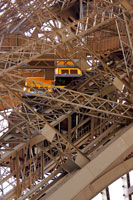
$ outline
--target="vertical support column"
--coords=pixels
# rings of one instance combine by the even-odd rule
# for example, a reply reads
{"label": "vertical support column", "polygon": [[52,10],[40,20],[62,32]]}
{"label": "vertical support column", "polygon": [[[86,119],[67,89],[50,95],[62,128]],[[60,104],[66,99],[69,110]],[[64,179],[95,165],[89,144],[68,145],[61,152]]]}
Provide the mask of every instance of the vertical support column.
{"label": "vertical support column", "polygon": [[[80,19],[83,18],[83,0],[80,0]],[[84,25],[81,23],[80,22],[79,28],[80,30],[84,30]],[[84,37],[80,37],[83,39],[84,41]]]}
{"label": "vertical support column", "polygon": [[110,200],[110,196],[108,187],[106,188],[101,192],[102,196],[102,200]]}
{"label": "vertical support column", "polygon": [[130,176],[128,172],[127,177],[128,190],[129,200],[132,200],[132,197],[131,197],[133,194],[133,186],[131,186],[130,181]]}
{"label": "vertical support column", "polygon": [[[131,90],[133,91],[133,72],[131,74],[130,72],[129,82]],[[130,94],[130,100],[132,104],[133,102],[133,92]]]}
{"label": "vertical support column", "polygon": [[71,117],[72,116],[68,115],[68,139],[70,143],[71,141]]}
{"label": "vertical support column", "polygon": [[[77,128],[78,124],[79,119],[78,114],[76,114],[76,126]],[[76,140],[78,136],[78,130],[76,130]]]}
{"label": "vertical support column", "polygon": [[[3,182],[2,184],[1,182],[0,189],[2,193],[2,196],[4,194],[3,191]],[[1,179],[3,174],[1,172],[2,171],[0,166],[0,180]]]}
{"label": "vertical support column", "polygon": [[80,20],[83,16],[83,2],[82,1],[84,0],[80,0]]}
{"label": "vertical support column", "polygon": [[121,177],[122,179],[123,195],[124,199],[125,200],[129,200],[128,189],[128,184],[127,175],[125,175]]}
{"label": "vertical support column", "polygon": [[29,146],[29,151],[30,163],[30,175],[29,173],[30,179],[30,188],[31,190],[32,180],[32,168],[31,163],[32,165],[31,154],[31,146]]}
{"label": "vertical support column", "polygon": [[59,132],[61,132],[61,126],[59,122],[58,127]]}
{"label": "vertical support column", "polygon": [[44,154],[42,150],[41,155],[41,177],[43,181],[44,178]]}
{"label": "vertical support column", "polygon": [[[72,141],[71,136],[71,120],[72,120],[70,115],[68,115],[68,140],[71,144]],[[71,158],[71,153],[68,153],[68,157]],[[71,148],[69,144],[68,151],[71,152],[70,149]]]}
{"label": "vertical support column", "polygon": [[100,120],[100,135],[101,135],[103,131],[102,130],[103,126],[102,121],[102,117]]}
{"label": "vertical support column", "polygon": [[93,140],[94,132],[94,117],[91,117],[91,140]]}
{"label": "vertical support column", "polygon": [[1,37],[0,42],[0,49],[1,49],[4,38],[4,33]]}
{"label": "vertical support column", "polygon": [[19,160],[19,155],[17,151],[16,152],[16,173],[17,187],[17,192],[16,190],[17,194],[17,200],[20,196],[20,173]]}

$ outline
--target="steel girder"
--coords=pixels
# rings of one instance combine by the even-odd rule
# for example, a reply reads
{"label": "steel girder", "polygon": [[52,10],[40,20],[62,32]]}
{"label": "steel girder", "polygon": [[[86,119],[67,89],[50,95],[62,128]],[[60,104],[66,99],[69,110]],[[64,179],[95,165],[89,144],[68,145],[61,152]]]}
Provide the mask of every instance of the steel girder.
{"label": "steel girder", "polygon": [[[51,89],[54,92],[49,92],[49,87],[43,87],[43,85],[41,86],[42,90],[40,91],[37,89],[33,87],[29,87],[30,92],[26,92],[27,95],[32,96],[43,98],[48,100],[52,100],[54,102],[59,102],[63,104],[67,104],[69,105],[76,106],[76,108],[84,108],[88,110],[89,113],[89,110],[95,111],[99,113],[105,113],[109,115],[113,115],[118,117],[122,117],[130,119],[132,119],[132,111],[133,107],[129,105],[123,104],[105,99],[100,98],[94,95],[90,95],[72,90],[52,85],[48,85]],[[15,80],[15,75],[7,75],[10,84],[10,80],[12,81],[9,88],[7,81],[3,83],[3,86],[8,90],[12,92],[12,91],[19,92],[23,95],[23,86],[19,85]],[[29,80],[23,77],[20,77],[19,80]],[[37,81],[34,81],[35,86],[37,83]],[[43,83],[39,82],[40,86]],[[16,95],[17,97],[17,92]]]}
{"label": "steel girder", "polygon": [[[51,0],[47,5],[38,0],[31,5],[28,5],[32,11],[30,14],[21,3],[18,7],[18,1],[12,6],[17,14],[20,12],[23,18],[17,26],[13,27],[13,22],[9,29],[13,31],[18,29],[22,30],[26,24],[25,18],[29,25],[24,29],[26,31],[35,26],[34,36],[39,32],[45,35],[39,39],[30,38],[22,47],[16,47],[10,52],[5,52],[1,54],[1,67],[1,80],[5,87],[4,92],[1,97],[1,105],[4,111],[1,114],[3,118],[1,121],[8,120],[7,126],[2,128],[3,134],[1,138],[2,147],[1,168],[4,169],[2,177],[6,177],[1,182],[1,184],[7,180],[15,189],[8,194],[3,198],[7,199],[19,197],[27,187],[31,187],[40,177],[43,179],[45,173],[52,173],[49,177],[31,191],[38,194],[39,187],[43,185],[45,193],[54,183],[70,172],[65,164],[67,156],[73,163],[80,165],[82,159],[86,161],[86,157],[93,160],[93,157],[98,150],[103,148],[108,141],[113,139],[116,133],[117,128],[121,128],[120,124],[125,124],[124,118],[129,119],[128,124],[132,118],[132,105],[127,101],[129,93],[131,94],[131,87],[130,83],[132,70],[131,60],[132,44],[130,39],[132,35],[128,18],[123,18],[123,13],[117,11],[121,9],[118,4],[112,3],[105,1],[96,1],[96,5],[90,4],[92,11],[91,16],[87,15],[82,19],[69,21],[58,15],[49,7]],[[88,78],[88,86],[81,92],[72,91],[70,85],[70,90],[52,86],[56,93],[49,93],[45,87],[43,90],[43,95],[37,90],[30,88],[35,93],[35,97],[32,101],[29,97],[25,101],[21,96],[24,85],[20,82],[27,80],[22,77],[17,76],[14,69],[18,69],[28,62],[38,58],[45,53],[55,50],[57,50],[58,55],[66,54],[66,59],[72,60],[74,64],[82,69]],[[123,55],[129,55],[122,62],[116,63],[112,66],[108,65],[106,60],[108,56],[98,54],[95,49],[89,47],[89,37],[105,32],[106,28],[109,32],[114,32],[111,37],[116,33],[121,43],[121,50],[124,46]],[[63,135],[63,131],[56,127],[55,124],[59,126],[61,121],[60,117],[66,116],[73,117],[68,111],[74,112],[82,116],[81,127],[79,121],[71,131],[70,121],[67,133]],[[44,28],[48,26],[52,31],[41,30],[40,24],[46,21]],[[40,113],[33,107],[37,105],[37,102],[42,109],[42,113]],[[10,174],[7,167],[12,167],[14,163],[17,170],[17,174],[13,168]],[[93,66],[92,73],[86,73],[86,69],[90,69],[92,66],[91,60],[93,60]],[[44,147],[43,140],[49,140],[48,147]],[[116,22],[123,28],[116,30],[116,25],[113,27]],[[113,96],[116,92],[115,100],[122,99],[121,103],[114,101]],[[11,114],[8,116],[6,109],[11,109]],[[23,161],[21,155],[22,151],[26,155]],[[79,87],[83,90],[85,82]],[[48,184],[49,180],[54,180],[51,185]],[[105,99],[105,93],[111,100]],[[32,151],[36,144],[36,153]],[[16,182],[10,178],[16,176]],[[110,91],[105,92],[106,85]],[[44,170],[44,159],[47,167]],[[125,68],[126,61],[130,65]],[[95,117],[87,118],[88,114]],[[124,91],[120,92],[122,87],[125,87]],[[100,121],[100,126],[94,127]],[[17,108],[14,100],[17,99]],[[8,95],[9,101],[4,97]],[[112,29],[107,28],[112,24]],[[61,29],[56,23],[60,23]],[[99,69],[99,63],[101,63],[101,69]],[[79,155],[79,161],[75,160]],[[91,95],[83,94],[90,92]],[[61,174],[58,180],[58,173]],[[51,133],[51,138],[47,133]],[[52,23],[48,20],[53,19]],[[103,98],[96,97],[101,95]],[[52,109],[49,112],[50,105]],[[23,168],[20,167],[23,162]],[[98,37],[94,37],[93,41]],[[93,89],[90,85],[93,84]]]}

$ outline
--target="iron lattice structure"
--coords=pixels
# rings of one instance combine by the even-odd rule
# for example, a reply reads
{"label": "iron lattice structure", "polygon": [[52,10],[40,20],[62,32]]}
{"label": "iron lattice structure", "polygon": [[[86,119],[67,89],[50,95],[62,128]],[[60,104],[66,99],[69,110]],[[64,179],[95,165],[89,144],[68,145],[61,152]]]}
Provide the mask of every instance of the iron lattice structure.
{"label": "iron lattice structure", "polygon": [[[92,1],[82,0],[78,1],[74,0],[65,1],[57,0],[52,1],[50,0],[1,0],[0,5],[0,20],[1,24],[0,31],[0,127],[0,151],[1,155],[0,160],[0,193],[3,199],[37,199],[52,192],[54,186],[58,187],[58,183],[65,181],[72,175],[81,170],[90,163],[90,165],[99,152],[103,152],[106,146],[110,145],[119,138],[124,127],[128,127],[132,128],[133,112],[133,35],[132,21],[133,7],[132,1],[128,0],[117,1],[113,0],[96,0]],[[44,70],[56,68],[56,62],[60,60],[67,61],[72,61],[75,66],[82,70],[83,76],[71,82],[64,88],[50,84],[51,91],[46,87],[39,88],[34,86],[42,83],[34,80],[34,85],[29,86],[25,92],[24,90],[25,84],[31,76],[35,77],[44,75]],[[118,176],[112,177],[112,181],[121,176],[129,172],[133,166],[132,153],[132,145],[128,143],[128,148],[118,156],[112,165],[110,164],[94,178],[103,177],[105,173],[109,174],[113,170],[117,170],[122,166],[130,166]],[[98,188],[87,198],[91,198],[107,186],[109,182],[103,184],[103,188]],[[95,179],[90,183],[94,188],[97,183]],[[78,200],[80,195],[72,198]],[[128,196],[131,200],[131,191]],[[104,190],[107,196],[108,191]]]}

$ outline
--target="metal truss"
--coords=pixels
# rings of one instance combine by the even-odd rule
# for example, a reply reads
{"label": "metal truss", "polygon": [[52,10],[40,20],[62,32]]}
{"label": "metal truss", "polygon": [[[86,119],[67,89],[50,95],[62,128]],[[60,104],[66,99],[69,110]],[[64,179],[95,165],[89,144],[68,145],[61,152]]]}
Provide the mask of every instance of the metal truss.
{"label": "metal truss", "polygon": [[[72,90],[67,89],[52,85],[49,85],[51,89],[54,92],[49,92],[49,87],[43,87],[43,85],[41,86],[42,90],[40,91],[34,87],[30,87],[26,89],[31,91],[27,92],[26,91],[26,95],[29,95],[42,98],[53,101],[53,103],[56,102],[61,102],[59,103],[70,105],[77,108],[84,108],[88,110],[89,113],[89,110],[98,112],[99,113],[105,113],[108,115],[113,115],[118,117],[122,117],[130,119],[132,119],[132,114],[130,113],[132,109],[132,106],[118,103],[107,99],[103,99],[92,95],[90,95]],[[10,84],[10,79],[13,83],[10,85],[10,89],[7,84],[9,83],[6,81],[6,86],[4,82],[4,86],[9,90],[17,92],[21,92],[22,95],[24,91],[22,86],[16,83],[18,82],[15,81],[15,75],[11,74],[9,75],[11,76],[7,75],[6,80],[8,79]],[[19,77],[19,80],[21,81],[23,80],[23,78],[25,81],[29,79],[25,79],[23,77]],[[34,85],[38,84],[36,83],[38,82],[34,81]],[[40,85],[42,84],[40,81]]]}
{"label": "metal truss", "polygon": [[[109,171],[113,171],[111,165],[111,160],[117,160],[117,156],[118,154],[120,155],[121,153],[121,156],[119,156],[119,162],[114,164],[114,169],[115,167],[117,168],[122,162],[124,163],[123,159],[122,158],[122,154],[124,154],[124,145],[122,152],[117,146],[112,143],[110,143],[107,147],[103,149],[103,151],[99,154],[83,168],[78,172],[74,174],[73,178],[66,181],[63,185],[56,189],[56,191],[50,191],[50,194],[45,197],[46,199],[50,200],[53,198],[57,198],[61,195],[63,195],[62,191],[64,190],[71,191],[71,193],[68,194],[66,199],[72,199],[76,200],[81,199],[81,197],[85,200],[90,199],[90,195],[93,194],[93,189],[94,188],[90,187],[92,182],[93,185],[95,181],[98,181],[98,179],[102,179],[102,176],[107,175]],[[105,162],[104,157],[109,155],[105,153],[108,152],[109,148],[110,150],[116,148],[120,150],[121,151],[115,151],[116,155],[114,156],[112,156],[108,159],[106,159],[106,165]],[[77,179],[79,179],[82,184],[78,185],[80,186],[76,188],[72,192],[71,187],[73,187],[70,185],[77,182]],[[131,165],[127,167],[128,166],[123,167],[126,169],[120,172],[122,176],[122,172],[129,169],[130,170],[131,170],[131,166],[133,164],[132,160],[131,156],[130,158],[131,160],[128,162],[131,163]],[[99,163],[101,163],[100,169],[99,170],[99,166],[95,165],[93,165],[96,161],[94,160],[99,160]],[[121,134],[121,137],[116,139],[115,144],[118,142],[119,143],[120,143],[119,139],[124,138]],[[129,149],[132,145],[132,143],[130,142],[127,144],[131,146],[129,147],[128,153],[133,150]],[[127,134],[131,134],[132,125],[131,124],[129,133]],[[102,185],[98,184],[97,184],[95,190],[97,187],[97,189]],[[113,152],[114,151],[110,151],[110,156]],[[117,177],[117,174],[116,174],[112,177]],[[110,180],[111,179],[107,179],[109,183]],[[92,167],[92,166],[94,166],[93,170]],[[104,168],[104,172],[103,174],[103,170]],[[121,163],[120,161],[121,159]]]}
{"label": "metal truss", "polygon": [[[89,54],[93,56],[92,60],[100,61],[104,69],[106,75],[108,72],[108,76],[105,78],[105,82],[107,78],[117,89],[121,90],[125,87],[126,88],[131,92],[131,88],[126,83],[121,80],[120,75],[108,67],[96,54],[96,53],[92,52],[79,37],[86,35],[86,34],[94,32],[100,28],[104,27],[106,25],[113,20],[115,20],[116,16],[114,18],[112,14],[108,16],[106,20],[104,21],[103,15],[103,11],[101,9],[99,12],[99,20],[101,16],[101,21],[97,21],[95,17],[94,16],[95,24],[92,20],[92,24],[89,24],[89,27],[87,27],[83,30],[79,30],[79,28],[77,32],[74,27],[79,25],[77,23],[84,24],[87,19],[89,20],[91,21],[92,16],[94,15],[90,15],[90,19],[88,17],[88,16],[84,18],[79,21],[71,23],[69,23],[64,29],[64,22],[63,24],[60,20],[61,26],[62,28],[58,30],[57,26],[54,26],[54,31],[57,30],[53,36],[51,34],[50,37],[47,34],[46,37],[42,37],[43,41],[43,42],[39,39],[33,42],[30,42],[30,44],[26,44],[26,48],[24,45],[25,50],[23,49],[18,49],[18,54],[16,51],[14,56],[13,57],[13,52],[9,54],[8,53],[6,58],[4,53],[4,61],[6,61],[5,66],[7,69],[8,67],[7,72],[20,66],[21,66],[26,63],[33,59],[37,59],[36,58],[44,53],[46,53],[52,49],[57,48],[60,44],[65,43],[67,48],[71,48],[70,55],[75,55],[75,52],[79,54],[80,54],[81,50],[80,51],[77,49],[81,48],[82,50],[84,46],[84,51],[88,52]],[[84,56],[79,55],[80,59],[78,62],[74,62],[74,60],[72,56],[68,56],[74,63],[84,71],[91,68],[91,66],[88,60],[86,63],[86,59],[85,56]],[[67,42],[72,40],[73,38],[76,45],[75,40],[77,40],[78,44],[78,48],[72,48],[72,45]],[[25,51],[27,51],[28,49],[29,54],[30,58],[25,57]],[[49,12],[51,17],[51,15],[56,16],[45,6]],[[99,70],[95,69],[95,73],[99,74]],[[41,44],[40,48],[37,44],[41,41]],[[50,26],[53,30],[53,25],[50,24]],[[94,62],[93,64],[96,66],[98,64]],[[117,68],[115,65],[114,67],[115,71]],[[30,49],[33,52],[29,52],[29,49],[30,47]],[[18,60],[14,63],[14,59]],[[75,33],[71,31],[74,29]],[[43,49],[47,49],[44,52]],[[16,55],[18,55],[18,56],[16,59]],[[44,42],[44,46],[43,48],[43,44]],[[14,65],[13,69],[12,65]],[[108,6],[107,9],[108,11]],[[122,13],[117,13],[120,14]],[[32,47],[33,44],[33,49]]]}
{"label": "metal truss", "polygon": [[[66,155],[70,160],[73,156],[73,162],[77,165],[81,167],[83,164],[83,159],[86,164],[86,158],[82,157],[80,152],[77,147],[81,149],[85,154],[89,156],[89,160],[94,156],[98,149],[99,149],[111,138],[115,135],[116,124],[114,125],[108,121],[107,122],[103,121],[103,125],[100,125],[100,130],[98,126],[94,131],[94,118],[88,125],[84,127],[85,123],[91,119],[86,119],[81,123],[81,128],[79,125],[74,128],[70,136],[66,132],[64,136],[62,130],[60,134],[57,129],[52,128],[54,124],[56,125],[61,122],[60,116],[63,120],[64,119],[60,112],[53,111],[50,109],[45,108],[47,104],[42,109],[43,112],[40,116],[40,114],[34,111],[32,105],[33,101],[25,101],[20,95],[19,97],[17,92],[16,96],[19,100],[21,104],[20,105],[21,112],[19,112],[19,107],[16,109],[10,106],[5,100],[1,98],[2,104],[7,104],[9,108],[13,110],[14,114],[13,120],[15,120],[14,116],[21,121],[21,125],[17,124],[17,126],[12,128],[16,128],[16,132],[20,139],[21,140],[23,139],[24,143],[15,146],[14,150],[7,154],[3,154],[1,161],[2,163],[9,159],[12,154],[12,159],[13,159],[17,150],[21,152],[24,147],[25,149],[26,142],[30,135],[31,139],[29,141],[30,146],[36,145],[37,148],[41,149],[45,154],[48,161],[48,166],[51,166],[47,168],[46,173],[50,172],[50,177],[44,181],[41,182],[41,185],[44,185],[46,180],[47,181],[51,180],[53,176],[56,183],[57,174],[61,173],[61,179],[64,175],[64,173],[70,173],[72,166],[68,168],[66,163]],[[2,136],[4,137],[2,141],[4,143],[10,143],[15,142],[15,137],[13,140],[13,135],[16,137],[15,131],[12,135],[8,134],[10,139],[6,140],[6,135]],[[29,186],[27,185],[24,187],[19,183],[17,183],[17,191],[21,191],[18,195],[19,197],[20,193]],[[62,165],[59,171],[55,172],[51,172],[51,167]],[[40,142],[47,140],[48,142],[48,150],[46,150],[46,146],[44,149],[44,144],[39,145]],[[34,166],[37,166],[32,169],[33,172],[32,177],[36,175],[33,170],[37,169],[39,162],[35,164],[34,160]],[[34,188],[36,193],[41,186],[38,185]],[[37,179],[31,180],[31,184],[36,180],[38,180],[39,176],[36,176]],[[12,116],[7,120],[12,124]],[[74,146],[68,141],[69,136]],[[67,118],[71,113],[66,114]],[[34,98],[34,107],[36,104]],[[49,136],[51,131],[52,136],[53,137]],[[88,138],[88,134],[90,134],[90,138]],[[63,154],[65,159],[63,162]],[[4,198],[8,198],[7,194]],[[14,90],[12,90],[12,91],[15,96]],[[50,114],[47,117],[46,113]],[[57,133],[58,137],[54,134]],[[97,142],[96,147],[94,144]],[[66,145],[69,148],[65,148]],[[26,176],[25,174],[25,178],[29,178]],[[46,186],[44,190],[46,192]],[[27,195],[31,195],[28,192]],[[101,136],[100,132],[103,133]],[[19,152],[19,154],[20,159],[21,157]],[[13,194],[16,195],[15,191]],[[82,129],[80,133],[80,128]],[[40,153],[37,154],[40,156]],[[48,130],[48,134],[46,134]],[[37,136],[36,134],[40,134]],[[26,158],[25,161],[27,163]],[[31,162],[29,165],[31,166]],[[19,87],[20,90],[20,84]],[[54,116],[57,115],[57,117]],[[105,130],[105,132],[102,131]],[[18,134],[19,130],[19,136]],[[91,141],[94,140],[94,142]],[[37,151],[40,152],[40,150]],[[36,159],[37,160],[41,158]]]}
{"label": "metal truss", "polygon": [[[114,131],[116,128],[116,124],[115,127],[112,123],[112,125],[108,122],[105,123],[103,120],[103,124],[100,125],[100,128],[99,130],[99,127],[95,127],[93,131],[92,126],[91,128],[90,135],[90,140],[88,137],[89,133],[88,131],[90,126],[88,123],[88,128],[86,127],[83,128],[86,130],[83,130],[82,126],[88,121],[91,119],[89,118],[90,119],[85,119],[82,123],[81,121],[81,125],[79,124],[77,128],[76,127],[74,128],[73,129],[71,137],[72,140],[76,146],[81,148],[82,146],[82,152],[86,152],[88,148],[90,151],[89,155],[93,155],[95,150],[98,148],[101,148],[104,143],[109,140],[109,138],[113,136],[115,134]],[[45,158],[45,164],[46,172],[50,170],[52,166],[52,170],[53,169],[54,165],[54,162],[56,166],[56,156],[58,159],[58,163],[59,161],[59,157],[58,152],[56,155],[56,150],[53,158],[50,152],[50,154],[49,155],[49,150],[50,146],[49,145],[47,150],[46,146],[44,149],[43,145],[37,145],[38,148],[42,150],[45,154],[46,155],[50,156]],[[26,143],[21,143],[15,147],[13,151],[12,151],[7,154],[3,155],[0,161],[3,162],[4,160],[4,162],[10,158],[12,158],[11,160],[13,159],[16,154],[15,153],[16,151],[21,152],[22,152],[23,147],[25,150]],[[38,135],[39,136],[31,136],[34,137],[30,139],[28,143],[31,145],[29,146],[35,145],[33,144],[39,143],[44,140],[44,137],[42,137]],[[94,138],[97,137],[97,140],[99,140],[99,146],[97,143],[97,148],[95,146],[95,149],[92,143],[92,147],[89,144],[88,146],[89,139],[90,141],[93,139],[95,144],[95,142],[96,142]],[[108,125],[109,129],[107,133],[107,130],[99,137],[100,132],[101,132],[107,128]],[[42,184],[46,183],[44,182],[49,180],[50,179],[45,179],[47,180],[43,181],[40,183]],[[34,160],[34,165],[37,166],[39,165],[39,162],[36,163],[36,165]],[[27,185],[26,184],[24,188],[21,188],[21,190],[27,187],[29,186]],[[28,164],[26,160],[30,158],[25,159],[26,163],[25,167]],[[62,169],[59,170],[61,171],[57,171],[57,173],[62,172]],[[4,141],[8,143],[9,143],[10,140]],[[24,180],[24,184],[25,183],[25,179],[27,176],[26,174]],[[37,189],[41,186],[39,184],[36,189]],[[19,152],[19,156],[21,159],[21,155]],[[38,149],[38,155],[39,156],[40,154]],[[61,122],[61,119],[59,119],[59,122]],[[60,140],[60,144],[64,144],[61,142]],[[48,166],[46,169],[47,164],[48,161]],[[53,151],[54,146],[51,150]],[[68,169],[71,170],[70,166]],[[81,132],[79,131],[80,129],[81,127]],[[46,159],[48,159],[48,160],[46,163]],[[76,130],[78,128],[79,129],[78,131]],[[93,133],[93,137],[92,138],[92,133]],[[112,130],[112,134],[110,134],[111,132]],[[35,160],[35,156],[34,154],[34,158]],[[62,168],[66,168],[65,166]],[[51,179],[51,175],[49,178]],[[90,123],[94,123],[94,120],[93,122]],[[49,160],[49,158],[50,158],[52,159]],[[95,135],[94,132],[92,132],[95,131]],[[34,177],[34,175],[31,176]],[[34,180],[30,181],[33,182],[33,181]],[[74,133],[75,131],[75,135]]]}
{"label": "metal truss", "polygon": [[[11,109],[15,111],[14,116],[16,116],[16,119],[21,119],[21,124],[17,124],[17,126],[11,128],[16,128],[17,134],[19,137],[21,141],[23,137],[23,139],[24,143],[17,145],[14,150],[7,154],[4,154],[1,159],[1,162],[6,161],[6,159],[9,159],[9,157],[14,156],[14,151],[17,151],[17,147],[20,152],[24,147],[25,149],[26,142],[25,137],[29,138],[28,132],[33,135],[32,137],[34,137],[28,142],[33,145],[41,141],[45,141],[45,137],[49,140],[46,135],[42,137],[43,136],[33,136],[37,133],[42,134],[41,128],[43,131],[42,127],[46,128],[45,127],[46,120],[45,122],[44,117],[44,115],[42,118],[42,113],[40,116],[39,114],[34,112],[33,108],[27,105],[22,98],[18,100],[23,104],[24,108],[26,109],[21,112],[17,112],[20,111],[13,108]],[[77,128],[80,128],[79,124],[75,129],[74,129],[70,138],[71,138],[71,142],[74,142],[78,148],[84,146],[82,147],[86,147],[84,151],[90,154],[90,153],[94,152],[94,150],[100,147],[102,147],[102,145],[108,141],[108,138],[113,136],[115,134],[114,133],[110,135],[107,134],[111,132],[106,132],[98,139],[99,141],[99,146],[98,144],[96,148],[94,148],[92,143],[92,150],[89,148],[91,148],[90,144],[87,148],[88,142],[88,132],[90,125],[91,124],[88,124],[88,128],[86,127],[83,128],[84,123],[86,122],[90,119],[88,119],[83,123],[81,123],[81,133],[79,130],[77,132]],[[75,152],[73,155],[73,146],[72,149],[71,149],[71,145],[63,138],[62,137],[57,130],[55,130],[56,134],[58,132],[59,136],[61,137],[60,140],[57,138],[51,142],[51,149],[52,153],[54,149],[55,154],[53,155],[58,155],[58,150],[61,154],[64,152],[66,157],[66,150],[67,150],[69,156],[69,153],[75,157]],[[100,129],[98,128],[95,134],[94,134],[93,129],[92,127],[90,132],[90,141],[95,138],[99,136],[99,129],[100,130],[102,134],[102,126]],[[56,126],[57,124],[57,120],[58,118],[55,118],[55,113],[51,112],[51,117],[46,119],[47,120],[47,125],[51,120],[51,123],[55,123]],[[3,141],[5,140],[1,141],[5,143],[15,142],[15,138],[13,139],[13,134],[15,137],[17,136],[14,132],[11,136],[11,141],[10,139]],[[47,152],[44,153],[52,159],[51,161],[55,160],[55,156],[53,157]],[[104,124],[103,129],[105,129],[112,124],[109,122],[108,126],[107,124],[103,123]],[[63,150],[65,147],[66,143],[66,141],[70,149],[68,151],[67,149]],[[63,147],[62,145],[62,151],[58,145],[58,143],[59,143],[65,146]],[[60,116],[59,118],[59,123],[61,122]],[[32,111],[31,115],[28,110]],[[53,113],[54,114],[53,121],[52,119]],[[8,118],[9,124],[11,120]],[[83,136],[84,135],[84,141],[81,136]],[[5,104],[5,100],[3,100],[4,105]],[[18,135],[18,130],[20,133],[20,135]],[[44,148],[43,149],[43,151],[47,151]],[[23,132],[25,132],[26,133],[24,136]],[[48,148],[49,149],[50,147],[50,142]],[[23,127],[23,131],[22,133],[22,128],[20,127]],[[93,132],[93,138],[91,135]],[[6,135],[4,135],[4,136],[6,140]],[[87,152],[87,149],[89,149],[89,152]],[[85,132],[87,137],[85,137]],[[81,161],[81,156],[80,158],[80,163]],[[46,118],[46,114],[45,113],[45,118]],[[23,115],[24,116],[26,117],[24,119]],[[107,135],[107,138],[104,136]],[[61,161],[64,158],[62,157]],[[12,108],[9,106],[8,104],[9,108]],[[23,119],[24,123],[22,123]],[[27,125],[25,124],[27,121]],[[66,137],[70,137],[68,136],[66,135]],[[82,163],[83,165],[83,161],[82,159]],[[114,125],[112,128],[115,127]],[[71,153],[70,148],[72,151]],[[106,125],[106,128],[104,126]],[[75,162],[77,162],[76,159]],[[94,123],[93,121],[92,124]],[[95,139],[94,142],[95,144]],[[60,164],[59,160],[58,161]],[[61,171],[62,173],[62,168]]]}
{"label": "metal truss", "polygon": [[[101,9],[99,12],[99,19],[101,19],[102,20],[97,20],[95,19],[95,15],[90,14],[89,16],[85,17],[79,21],[76,21],[70,24],[67,20],[68,25],[67,26],[63,23],[65,22],[60,21],[61,25],[59,26],[63,27],[61,29],[57,28],[56,24],[54,24],[54,26],[49,23],[49,25],[54,32],[55,33],[51,35],[45,34],[45,36],[38,40],[34,41],[29,44],[24,45],[23,50],[22,48],[15,51],[15,55],[13,57],[13,52],[10,53],[1,57],[1,61],[2,59],[4,63],[5,62],[5,68],[10,68],[11,66],[11,69],[7,69],[7,72],[13,69],[17,68],[30,61],[45,53],[46,53],[57,47],[61,44],[67,43],[68,46],[67,42],[72,40],[78,39],[78,44],[80,44],[79,39],[79,37],[83,36],[90,33],[94,32],[100,28],[104,27],[108,23],[115,20],[116,16],[111,15],[107,16],[105,21],[103,21],[103,12]],[[81,69],[85,70],[86,68],[90,68],[90,66],[83,57],[81,58],[82,62]],[[76,31],[75,28],[78,24],[82,24],[82,26],[86,23],[87,21],[87,26],[84,30],[80,30]],[[109,69],[107,65],[105,65],[102,61],[102,63],[106,71],[107,69],[115,76],[115,73],[114,73]],[[50,17],[52,14],[55,18],[55,14],[48,9]],[[25,51],[27,52],[28,50],[29,54],[29,56],[27,59],[27,55],[25,58]],[[91,51],[92,52],[88,52],[99,60],[95,54]],[[88,24],[87,19],[91,21],[92,18],[92,20],[91,24]],[[81,64],[79,62],[75,64],[78,66]],[[75,33],[71,31],[74,29]],[[81,40],[81,46],[83,43]],[[16,62],[13,62],[15,58]],[[93,19],[94,20],[96,21],[94,23]],[[117,76],[116,76],[117,79],[119,77]],[[110,9],[110,5],[108,5],[109,7]],[[122,13],[118,13],[118,15],[120,14]],[[79,45],[78,48],[80,48]],[[89,50],[88,47],[87,50]],[[107,9],[108,11],[108,6]],[[57,16],[56,19],[57,21]],[[83,48],[82,46],[80,47]],[[30,52],[29,50],[30,47]]]}
{"label": "metal truss", "polygon": [[[129,5],[126,0],[116,2],[112,0],[108,1],[98,0],[90,2],[86,1],[81,1],[80,14],[79,19],[70,14],[72,9],[75,9],[76,1],[42,1],[44,0],[30,1],[26,0],[22,1],[17,0],[13,2],[8,0],[0,2],[1,13],[0,18],[1,24],[0,31],[1,35],[0,46],[0,140],[0,194],[4,200],[17,199],[21,200],[27,198],[34,200],[40,198],[51,190],[55,184],[56,187],[62,181],[66,181],[73,174],[78,172],[95,160],[98,154],[103,151],[121,135],[122,127],[130,124],[133,118],[132,93],[132,38],[131,17],[132,13]],[[70,60],[83,71],[83,76],[79,79],[75,80],[64,88],[52,85],[39,89],[36,87],[27,87],[24,92],[25,82],[30,79],[23,77],[30,76],[32,72],[40,74],[39,64],[31,73],[30,63],[40,63],[42,60],[46,68],[51,67],[56,68],[54,62],[60,59],[65,61]],[[89,198],[91,198],[110,184],[107,180],[114,181],[117,175],[119,177],[130,171],[132,164],[132,146],[124,155],[120,155],[114,165],[87,186],[90,189]],[[34,86],[39,82],[34,81]],[[127,182],[123,183],[127,188]],[[49,61],[53,61],[52,66]],[[127,190],[123,191],[126,195]],[[49,93],[49,86],[51,90]]]}

